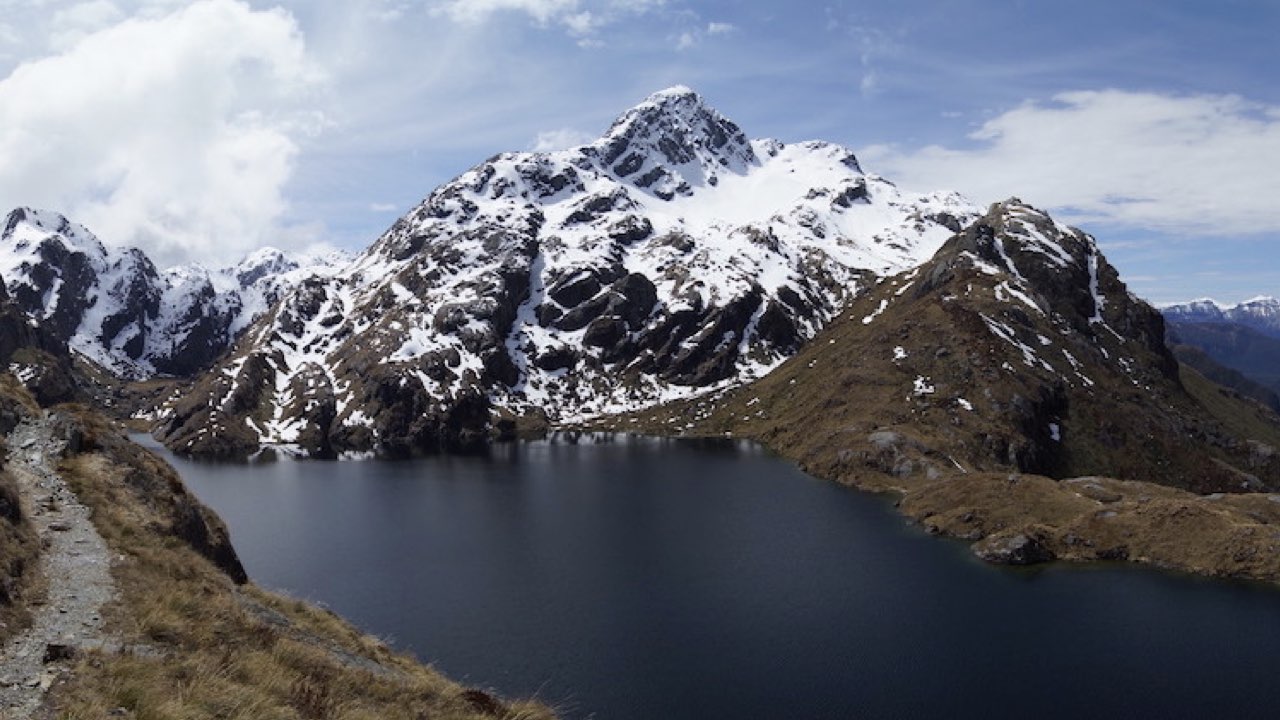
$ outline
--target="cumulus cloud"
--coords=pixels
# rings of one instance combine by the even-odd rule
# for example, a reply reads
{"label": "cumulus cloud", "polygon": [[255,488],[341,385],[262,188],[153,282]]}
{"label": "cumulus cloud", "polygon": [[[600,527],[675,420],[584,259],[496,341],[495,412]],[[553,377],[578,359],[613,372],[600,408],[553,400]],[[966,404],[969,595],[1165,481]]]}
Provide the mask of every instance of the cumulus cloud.
{"label": "cumulus cloud", "polygon": [[1280,107],[1263,105],[1234,96],[1210,95],[1181,96],[1109,90],[1061,93],[1048,102],[1029,102],[987,121],[969,136],[976,147],[961,149],[931,146],[916,150],[884,145],[868,148],[861,154],[867,165],[907,185],[957,189],[982,202],[993,201],[1015,194],[1030,202],[1055,209],[1072,222],[1104,222],[1131,227],[1215,235],[1280,232],[1280,172]]}
{"label": "cumulus cloud", "polygon": [[293,18],[281,10],[257,11],[235,0],[203,0],[175,10],[158,9],[120,21],[111,3],[90,2],[68,10],[81,36],[59,35],[53,43],[70,43],[56,54],[21,64],[0,83],[0,198],[6,206],[30,205],[58,210],[89,226],[107,242],[139,245],[162,264],[195,258],[224,263],[267,242],[299,241],[298,233],[278,225],[286,206],[282,190],[291,175],[300,136],[316,129],[316,117],[304,111],[306,92],[319,82]]}
{"label": "cumulus cloud", "polygon": [[548,152],[581,146],[591,142],[596,138],[588,133],[569,128],[539,132],[531,148],[534,152]]}

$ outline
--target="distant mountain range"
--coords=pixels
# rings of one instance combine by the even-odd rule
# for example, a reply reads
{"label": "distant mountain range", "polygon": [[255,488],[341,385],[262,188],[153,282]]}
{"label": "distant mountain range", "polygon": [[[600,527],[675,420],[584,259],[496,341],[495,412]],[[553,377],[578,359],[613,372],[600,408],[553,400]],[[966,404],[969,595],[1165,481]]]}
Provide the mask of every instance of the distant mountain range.
{"label": "distant mountain range", "polygon": [[236,336],[302,278],[327,271],[347,259],[339,254],[319,258],[299,259],[269,248],[258,251],[231,268],[211,270],[192,264],[159,272],[142,250],[105,246],[93,233],[59,214],[24,208],[9,213],[0,232],[0,276],[16,304],[73,350],[124,378],[141,379],[159,374],[190,375],[204,369],[227,351]]}
{"label": "distant mountain range", "polygon": [[[1259,297],[1233,306],[1224,305],[1207,299],[1166,306],[1161,310],[1168,323],[1168,341],[1183,361],[1202,371],[1215,380],[1280,411],[1280,300],[1269,297]],[[1230,373],[1206,366],[1205,359],[1239,375],[1235,377]]]}
{"label": "distant mountain range", "polygon": [[1280,339],[1280,300],[1263,296],[1232,306],[1224,305],[1210,299],[1204,299],[1183,303],[1168,305],[1162,308],[1163,315],[1172,322],[1180,324],[1193,323],[1231,323],[1247,327],[1269,336]]}

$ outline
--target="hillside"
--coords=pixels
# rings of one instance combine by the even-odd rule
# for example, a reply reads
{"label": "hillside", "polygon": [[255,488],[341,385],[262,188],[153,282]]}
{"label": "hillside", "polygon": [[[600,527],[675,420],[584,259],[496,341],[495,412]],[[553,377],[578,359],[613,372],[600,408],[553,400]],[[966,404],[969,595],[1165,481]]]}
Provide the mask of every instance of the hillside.
{"label": "hillside", "polygon": [[1201,348],[1192,345],[1176,343],[1176,336],[1170,334],[1170,349],[1181,364],[1193,370],[1216,384],[1232,390],[1263,405],[1274,412],[1280,412],[1280,396],[1272,389],[1238,371],[1220,364]]}
{"label": "hillside", "polygon": [[[1250,426],[1222,421],[1255,416],[1262,408],[1219,393],[1201,377],[1193,394],[1180,378],[1179,366],[1164,344],[1164,325],[1158,312],[1130,295],[1091,238],[1014,199],[992,207],[988,214],[947,242],[933,259],[916,269],[887,279],[856,301],[800,353],[767,377],[739,389],[595,424],[608,429],[700,435],[730,434],[759,440],[814,474],[872,490],[903,493],[903,511],[938,531],[979,541],[978,552],[1012,562],[1058,557],[1088,559],[1125,557],[1214,573],[1278,579],[1274,559],[1269,494],[1221,502],[1206,516],[1253,553],[1249,561],[1234,562],[1230,542],[1183,540],[1172,550],[1166,512],[1200,514],[1212,493],[1273,492],[1280,488],[1280,423],[1263,416]],[[1154,515],[1143,498],[1166,498],[1173,504]],[[1210,531],[1193,524],[1179,531],[1189,539]],[[1252,541],[1237,538],[1246,526]],[[1095,518],[1123,520],[1097,524]]]}
{"label": "hillside", "polygon": [[1210,322],[1191,322],[1170,320],[1169,325],[1169,340],[1171,344],[1189,346],[1199,349],[1219,364],[1236,371],[1276,393],[1280,393],[1280,336],[1270,334],[1246,324],[1232,321]]}

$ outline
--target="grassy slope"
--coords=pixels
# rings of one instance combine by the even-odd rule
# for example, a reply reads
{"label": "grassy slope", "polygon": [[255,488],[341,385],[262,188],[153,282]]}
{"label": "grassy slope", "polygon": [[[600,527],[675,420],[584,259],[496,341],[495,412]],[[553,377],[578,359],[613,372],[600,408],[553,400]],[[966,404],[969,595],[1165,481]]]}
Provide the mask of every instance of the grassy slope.
{"label": "grassy slope", "polygon": [[1191,367],[1183,364],[1180,368],[1180,379],[1187,392],[1196,399],[1199,404],[1233,434],[1238,437],[1263,443],[1280,449],[1280,417],[1266,407],[1232,389],[1213,382]]}
{"label": "grassy slope", "polygon": [[1181,364],[1194,370],[1212,382],[1230,389],[1244,396],[1255,400],[1276,412],[1280,412],[1280,399],[1275,390],[1251,379],[1238,371],[1220,364],[1199,348],[1191,345],[1171,345],[1171,349]]}
{"label": "grassy slope", "polygon": [[26,606],[38,592],[36,573],[36,563],[39,553],[39,543],[32,528],[20,509],[16,485],[12,477],[6,472],[0,472],[0,645],[6,641],[29,623],[29,615]]}
{"label": "grassy slope", "polygon": [[310,718],[394,719],[549,718],[552,712],[535,703],[506,703],[484,692],[468,690],[359,631],[331,613],[245,585],[238,585],[222,570],[165,527],[173,526],[172,501],[154,492],[155,483],[138,484],[142,477],[184,493],[175,472],[151,453],[127,441],[117,429],[90,412],[72,410],[81,433],[81,450],[65,459],[60,468],[83,502],[93,508],[95,524],[118,559],[112,570],[122,596],[108,616],[110,628],[125,640],[124,652],[89,653],[79,659],[73,680],[54,689],[57,717],[69,720],[107,717],[111,710],[124,707],[135,718],[217,718],[250,720]]}

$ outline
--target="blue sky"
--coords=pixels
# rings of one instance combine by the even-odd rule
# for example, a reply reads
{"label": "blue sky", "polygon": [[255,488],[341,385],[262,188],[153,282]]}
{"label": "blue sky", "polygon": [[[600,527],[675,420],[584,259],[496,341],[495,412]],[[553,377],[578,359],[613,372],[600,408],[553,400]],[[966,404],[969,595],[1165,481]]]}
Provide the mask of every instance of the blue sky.
{"label": "blue sky", "polygon": [[0,2],[0,203],[61,209],[111,242],[139,244],[167,264],[192,259],[218,264],[263,244],[300,248],[322,243],[360,249],[437,185],[496,152],[554,147],[599,136],[614,117],[652,92],[677,83],[691,86],[753,137],[831,140],[856,149],[866,168],[914,190],[955,189],[982,203],[1016,195],[1094,233],[1136,293],[1157,303],[1208,295],[1229,302],[1280,290],[1280,86],[1273,73],[1280,64],[1280,4],[1269,0],[1201,2],[1009,2],[964,0],[784,3],[665,0],[393,0],[281,2],[122,0]]}

